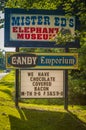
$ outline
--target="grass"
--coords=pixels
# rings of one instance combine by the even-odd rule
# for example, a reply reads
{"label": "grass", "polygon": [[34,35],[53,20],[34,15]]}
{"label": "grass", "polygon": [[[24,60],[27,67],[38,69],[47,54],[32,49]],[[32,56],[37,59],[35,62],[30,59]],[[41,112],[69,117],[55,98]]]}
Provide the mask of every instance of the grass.
{"label": "grass", "polygon": [[64,110],[64,106],[62,105],[47,105],[39,104],[41,105],[35,104],[30,104],[22,102],[19,103],[20,108],[19,109],[15,107],[14,98],[14,74],[12,71],[11,73],[5,76],[0,82],[0,130],[86,130],[86,106],[69,106],[69,110],[68,111]]}

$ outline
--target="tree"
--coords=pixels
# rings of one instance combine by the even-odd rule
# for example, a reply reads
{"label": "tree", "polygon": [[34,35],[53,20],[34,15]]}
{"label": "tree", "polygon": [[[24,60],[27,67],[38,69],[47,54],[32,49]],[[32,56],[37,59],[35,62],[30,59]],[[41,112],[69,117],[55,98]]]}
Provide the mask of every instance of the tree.
{"label": "tree", "polygon": [[8,0],[0,0],[0,27],[1,29],[4,25],[4,14],[3,11],[4,13],[5,2]]}
{"label": "tree", "polygon": [[0,49],[0,70],[6,69],[5,68],[5,51]]}
{"label": "tree", "polygon": [[[69,82],[69,86],[70,92],[69,90],[70,94],[69,92],[70,96],[70,100],[71,99],[73,100],[74,98],[78,99],[79,98],[80,100],[79,96],[83,96],[83,99],[85,99],[86,95],[86,66],[85,68],[86,64],[86,54],[84,54],[86,49],[86,37],[85,39],[86,31],[86,9],[85,0],[53,0],[53,3],[52,0],[41,0],[43,1],[37,0],[8,0],[7,4],[6,2],[6,7],[13,8],[17,8],[34,9],[56,9],[61,8],[65,10],[67,16],[73,15],[77,17],[77,15],[80,21],[80,25],[79,30],[81,34],[80,36],[80,40],[81,48],[77,50],[70,50],[72,51],[70,52],[75,52],[77,51],[79,54],[79,70],[74,70],[70,71],[69,79],[70,78]],[[84,103],[85,105],[85,102]]]}

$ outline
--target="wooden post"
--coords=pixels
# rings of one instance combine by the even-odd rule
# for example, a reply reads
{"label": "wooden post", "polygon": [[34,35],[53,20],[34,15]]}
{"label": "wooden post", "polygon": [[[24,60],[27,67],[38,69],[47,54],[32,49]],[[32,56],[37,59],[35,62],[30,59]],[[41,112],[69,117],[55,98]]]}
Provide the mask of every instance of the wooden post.
{"label": "wooden post", "polygon": [[[16,108],[19,108],[18,100],[19,96],[19,69],[16,69],[15,74],[15,104]],[[16,52],[19,52],[19,48],[16,48]]]}
{"label": "wooden post", "polygon": [[[65,70],[65,87],[64,92],[65,90],[65,95],[64,108],[66,110],[68,110],[68,70]],[[68,48],[65,48],[65,51],[66,53],[70,51],[69,50]]]}

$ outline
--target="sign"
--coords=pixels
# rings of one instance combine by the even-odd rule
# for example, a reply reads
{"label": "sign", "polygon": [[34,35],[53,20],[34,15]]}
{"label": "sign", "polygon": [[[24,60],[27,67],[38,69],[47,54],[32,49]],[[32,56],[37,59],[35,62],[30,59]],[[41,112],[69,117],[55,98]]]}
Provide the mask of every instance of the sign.
{"label": "sign", "polygon": [[[24,9],[12,8],[6,8],[5,11],[5,47],[46,47],[50,48],[65,47],[65,45],[56,45],[55,41],[53,39],[58,33],[60,31],[65,34],[66,32],[70,34],[70,35],[74,35],[74,33],[78,26],[78,22],[76,18],[73,16],[69,17],[69,18],[65,16],[65,12],[62,10],[28,10],[28,11]],[[67,43],[66,47],[77,48],[79,47],[79,45],[78,41],[72,41],[71,43]]]}
{"label": "sign", "polygon": [[21,70],[20,76],[21,80],[20,96],[22,98],[62,98],[63,96],[63,71],[61,70]]}
{"label": "sign", "polygon": [[45,53],[19,53],[21,52],[17,53],[8,53],[10,52],[6,53],[6,67],[9,68],[22,68],[37,69],[77,69],[78,67],[78,54],[76,53],[51,53],[53,54]]}

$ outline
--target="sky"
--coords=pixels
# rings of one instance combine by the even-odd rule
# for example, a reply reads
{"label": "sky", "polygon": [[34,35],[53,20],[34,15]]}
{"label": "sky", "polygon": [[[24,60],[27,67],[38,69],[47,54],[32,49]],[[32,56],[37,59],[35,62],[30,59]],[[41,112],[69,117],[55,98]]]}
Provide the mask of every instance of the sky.
{"label": "sky", "polygon": [[[10,48],[4,47],[4,28],[1,28],[0,31],[0,50],[11,51],[15,51],[15,48]],[[4,14],[2,14],[1,10],[0,12],[0,19],[4,18]]]}
{"label": "sky", "polygon": [[10,52],[15,51],[15,48],[12,48],[8,47],[10,48],[4,47],[4,28],[1,28],[0,31],[0,50],[5,50],[7,52],[8,51],[12,51]]}

